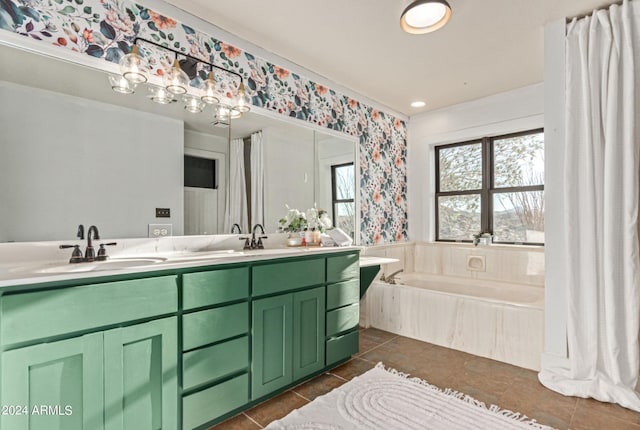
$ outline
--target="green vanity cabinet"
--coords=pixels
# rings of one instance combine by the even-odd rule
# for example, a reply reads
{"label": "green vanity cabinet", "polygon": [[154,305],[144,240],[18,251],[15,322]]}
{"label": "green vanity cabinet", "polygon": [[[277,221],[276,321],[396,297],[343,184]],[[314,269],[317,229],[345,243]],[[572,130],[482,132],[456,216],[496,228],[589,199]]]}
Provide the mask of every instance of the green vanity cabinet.
{"label": "green vanity cabinet", "polygon": [[[2,390],[0,394],[2,405],[23,405],[29,410],[26,416],[1,416],[1,427],[14,430],[56,429],[155,430],[176,428],[178,424],[177,325],[177,276],[164,276],[141,279],[72,286],[66,288],[5,295],[1,297],[3,344],[1,362]],[[9,329],[23,325],[25,329],[9,334]],[[34,408],[46,407],[41,414],[34,414]]]}
{"label": "green vanity cabinet", "polygon": [[[0,415],[0,428],[15,430],[182,430],[204,429],[278,392],[345,361],[358,350],[359,286],[358,251],[342,250],[333,253],[303,253],[299,256],[237,262],[229,264],[164,269],[160,272],[136,273],[102,277],[98,280],[77,279],[32,285],[0,294],[0,405],[13,406],[12,415]],[[27,414],[17,415],[17,407]]]}
{"label": "green vanity cabinet", "polygon": [[[103,337],[101,332],[84,336],[26,347],[4,353],[2,357],[1,386],[2,405],[13,409],[7,410],[8,414],[0,416],[0,429],[63,430],[103,429],[104,384],[103,369]],[[60,405],[62,415],[53,417],[48,414],[34,414],[33,407],[40,413],[40,405]]]}
{"label": "green vanity cabinet", "polygon": [[298,380],[323,369],[325,364],[325,344],[324,340],[325,314],[325,286],[313,289],[299,292],[293,294],[293,379]]}
{"label": "green vanity cabinet", "polygon": [[326,348],[326,366],[345,360],[357,352],[359,347],[359,334],[358,330],[359,316],[360,283],[359,279],[360,271],[357,253],[327,258],[327,279]]}
{"label": "green vanity cabinet", "polygon": [[249,267],[242,266],[190,273],[185,273],[182,277],[182,300],[184,312],[182,319],[182,428],[186,430],[200,427],[249,402],[249,369],[250,365],[249,346],[250,303],[249,298]]}
{"label": "green vanity cabinet", "polygon": [[[2,416],[2,428],[35,430],[68,429],[142,430],[173,429],[177,424],[177,328],[176,316],[50,343],[43,343],[6,352],[2,358],[2,404],[27,406],[30,416]],[[33,408],[42,406],[58,408],[39,415],[33,415]]]}
{"label": "green vanity cabinet", "polygon": [[325,287],[319,287],[311,289],[257,300],[253,302],[252,323],[253,330],[252,343],[252,399],[257,399],[308,375],[323,369],[324,363]]}
{"label": "green vanity cabinet", "polygon": [[105,430],[143,430],[172,429],[177,426],[177,409],[178,405],[177,386],[177,317],[173,316],[141,324],[133,325],[104,332],[104,402]]}
{"label": "green vanity cabinet", "polygon": [[287,385],[293,381],[293,294],[284,294],[277,296],[253,301],[252,320],[253,331],[252,336],[252,398],[256,399]]}

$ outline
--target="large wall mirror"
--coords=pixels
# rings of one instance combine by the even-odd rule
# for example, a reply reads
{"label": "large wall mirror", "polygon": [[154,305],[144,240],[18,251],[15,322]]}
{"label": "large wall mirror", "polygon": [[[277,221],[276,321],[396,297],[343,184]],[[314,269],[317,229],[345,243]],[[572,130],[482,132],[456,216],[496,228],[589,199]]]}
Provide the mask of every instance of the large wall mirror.
{"label": "large wall mirror", "polygon": [[[229,126],[213,125],[211,110],[196,115],[185,111],[182,104],[159,105],[148,99],[146,87],[131,95],[120,95],[111,90],[105,73],[42,55],[0,45],[0,242],[74,240],[77,224],[98,225],[104,238],[133,238],[148,237],[156,225],[169,225],[173,235],[229,233],[230,215],[228,202],[234,200],[234,151],[241,143],[245,164],[245,185],[247,193],[247,226],[252,226],[251,182],[262,175],[262,222],[267,232],[274,232],[289,206],[303,211],[315,206],[326,210],[340,227],[353,235],[356,228],[356,144],[344,136],[317,129],[293,119],[282,119],[271,113],[251,111]],[[261,163],[251,163],[252,142],[258,134],[262,140]],[[158,216],[156,209],[170,209],[169,217]]]}

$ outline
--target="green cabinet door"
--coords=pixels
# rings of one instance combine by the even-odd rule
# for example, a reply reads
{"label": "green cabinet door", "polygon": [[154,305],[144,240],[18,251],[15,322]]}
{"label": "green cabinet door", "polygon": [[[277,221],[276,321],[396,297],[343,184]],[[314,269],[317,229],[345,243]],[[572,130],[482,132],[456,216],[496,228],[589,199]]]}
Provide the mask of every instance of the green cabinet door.
{"label": "green cabinet door", "polygon": [[178,428],[177,400],[177,320],[175,316],[137,325],[111,330],[104,333],[104,338],[105,430],[172,430]]}
{"label": "green cabinet door", "polygon": [[325,347],[325,286],[292,294],[293,295],[293,379],[296,380],[320,370],[324,367]]}
{"label": "green cabinet door", "polygon": [[23,348],[7,352],[2,355],[2,388],[0,403],[13,410],[6,410],[11,414],[0,416],[0,428],[16,430],[62,430],[103,429],[103,339],[102,332],[80,337]]}
{"label": "green cabinet door", "polygon": [[293,381],[292,361],[293,311],[293,294],[288,294],[258,300],[253,302],[252,317],[253,334],[252,339],[252,399],[257,399],[286,385]]}

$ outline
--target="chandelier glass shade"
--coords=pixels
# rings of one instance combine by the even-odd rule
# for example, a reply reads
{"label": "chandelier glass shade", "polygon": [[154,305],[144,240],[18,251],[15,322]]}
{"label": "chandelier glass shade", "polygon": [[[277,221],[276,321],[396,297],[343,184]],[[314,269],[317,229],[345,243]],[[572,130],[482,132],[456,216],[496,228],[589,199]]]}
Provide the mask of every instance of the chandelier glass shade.
{"label": "chandelier glass shade", "polygon": [[177,58],[176,58],[169,73],[165,75],[164,80],[164,84],[166,89],[170,92],[176,95],[179,95],[187,93],[187,89],[189,85],[189,77],[181,68]]}
{"label": "chandelier glass shade", "polygon": [[152,85],[148,85],[149,94],[149,98],[156,103],[163,104],[169,104],[175,101],[173,94],[163,87]]}
{"label": "chandelier glass shade", "polygon": [[109,75],[109,80],[111,84],[111,88],[116,92],[123,94],[130,94],[134,93],[138,84],[132,83],[121,75]]}
{"label": "chandelier glass shade", "polygon": [[216,83],[213,71],[210,71],[207,79],[204,83],[202,87],[203,92],[201,98],[202,101],[208,104],[217,104],[220,100],[216,90]]}
{"label": "chandelier glass shade", "polygon": [[[251,100],[246,91],[242,75],[234,71],[223,68],[151,41],[136,37],[130,53],[122,57],[119,63],[121,75],[109,75],[109,81],[113,90],[122,94],[131,94],[135,92],[137,85],[148,82],[149,99],[160,104],[169,104],[177,101],[174,96],[181,95],[185,110],[192,113],[200,113],[209,105],[214,105],[214,121],[220,124],[228,124],[230,119],[240,118],[244,112],[248,112],[251,107]],[[149,82],[149,66],[139,51],[138,43],[146,43],[158,48],[174,53],[175,57],[170,70],[165,71],[161,86]],[[229,76],[224,82],[230,82],[231,92],[236,88],[235,94],[222,96],[217,88],[217,81],[214,75],[214,69]],[[208,66],[209,71],[205,80],[202,74],[198,78],[198,63]],[[179,61],[179,57],[185,58]]]}
{"label": "chandelier glass shade", "polygon": [[146,62],[140,55],[137,45],[134,44],[130,53],[121,58],[120,63],[119,61],[121,75],[126,79],[133,84],[138,84],[146,82],[148,79],[148,67]]}

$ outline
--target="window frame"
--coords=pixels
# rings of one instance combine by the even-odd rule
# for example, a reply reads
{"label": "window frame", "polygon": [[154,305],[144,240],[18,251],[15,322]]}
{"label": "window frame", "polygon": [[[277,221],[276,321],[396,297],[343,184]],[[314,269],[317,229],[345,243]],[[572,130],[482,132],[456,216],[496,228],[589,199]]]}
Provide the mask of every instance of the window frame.
{"label": "window frame", "polygon": [[[331,166],[331,187],[332,191],[331,193],[332,219],[335,226],[338,219],[336,215],[336,204],[343,203],[353,203],[355,208],[355,194],[356,190],[354,189],[353,193],[353,198],[347,199],[337,199],[337,192],[336,169],[347,166],[353,166],[354,170],[354,183],[355,181],[355,162],[348,162],[332,165]],[[355,229],[354,232],[355,235]]]}
{"label": "window frame", "polygon": [[[495,194],[503,194],[521,192],[540,191],[544,192],[544,185],[533,185],[502,187],[495,188],[494,141],[533,134],[544,133],[543,127],[529,130],[506,134],[484,137],[477,139],[435,146],[435,238],[436,242],[471,243],[471,239],[458,240],[454,239],[440,239],[439,197],[470,195],[480,195],[480,228],[482,232],[489,232],[493,235],[493,202]],[[440,191],[440,150],[449,148],[475,144],[481,144],[482,188],[470,190]],[[518,242],[496,241],[495,244],[510,244],[538,246],[544,246],[544,243],[536,242]]]}

